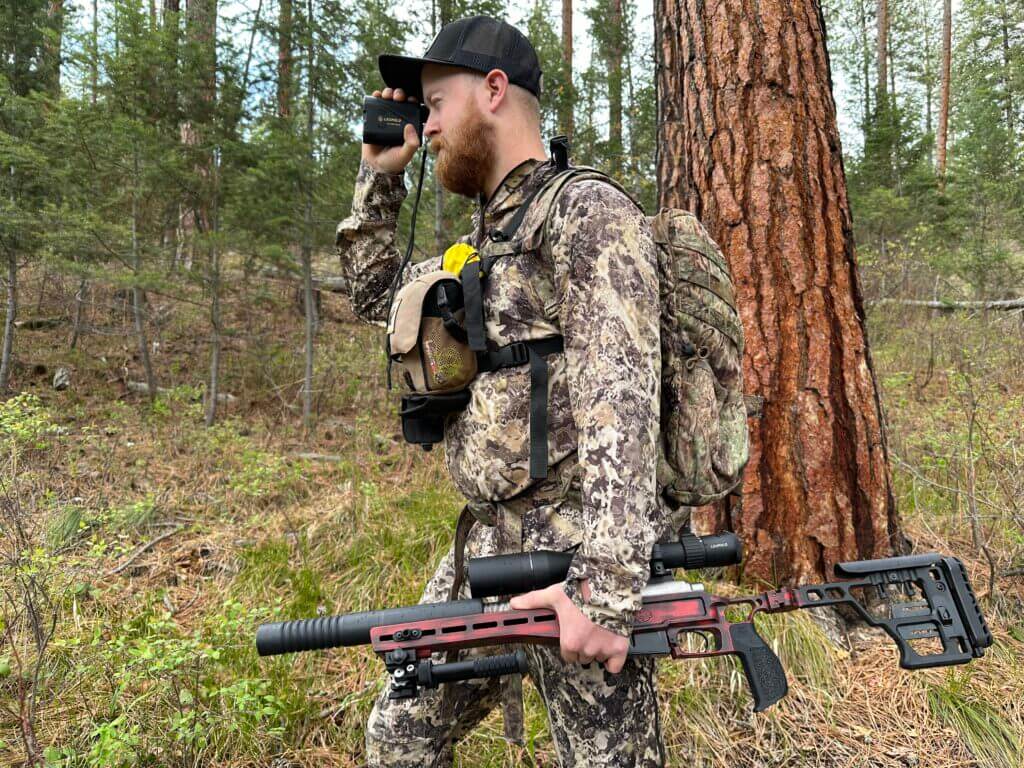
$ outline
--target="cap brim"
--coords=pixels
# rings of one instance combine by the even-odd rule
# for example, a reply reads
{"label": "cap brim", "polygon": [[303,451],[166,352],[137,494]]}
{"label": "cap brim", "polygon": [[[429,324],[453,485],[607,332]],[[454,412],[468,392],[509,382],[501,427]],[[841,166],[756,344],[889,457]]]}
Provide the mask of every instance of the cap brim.
{"label": "cap brim", "polygon": [[421,75],[424,64],[432,60],[423,58],[385,54],[380,54],[378,58],[379,69],[385,84],[391,88],[401,88],[407,97],[412,95],[422,104],[423,97],[422,92]]}

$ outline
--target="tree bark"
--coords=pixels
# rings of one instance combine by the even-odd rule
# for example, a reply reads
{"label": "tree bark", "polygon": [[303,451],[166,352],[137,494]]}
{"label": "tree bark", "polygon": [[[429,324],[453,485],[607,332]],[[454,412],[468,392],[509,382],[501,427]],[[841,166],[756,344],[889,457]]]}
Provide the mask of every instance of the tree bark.
{"label": "tree bark", "polygon": [[574,134],[574,124],[572,88],[573,56],[572,20],[573,7],[572,0],[562,0],[562,48],[565,86],[569,91],[562,100],[563,113],[561,117],[562,129],[571,142]]}
{"label": "tree bark", "polygon": [[[200,57],[201,76],[196,92],[186,94],[187,117],[180,127],[180,139],[183,144],[194,146],[202,143],[200,126],[204,121],[205,114],[216,97],[216,34],[217,0],[188,0],[186,26],[188,38],[193,42]],[[176,260],[190,270],[195,257],[195,231],[209,232],[210,213],[208,200],[198,193],[179,210],[178,242]],[[205,181],[210,176],[210,161],[207,157],[195,167],[196,175]],[[197,114],[201,119],[195,121]]]}
{"label": "tree bark", "polygon": [[60,95],[61,83],[60,75],[64,22],[64,0],[50,0],[47,11],[48,22],[52,36],[48,37],[44,43],[47,89],[52,97],[57,99]]}
{"label": "tree bark", "polygon": [[1015,124],[1014,91],[1013,84],[1014,80],[1013,69],[1014,65],[1010,49],[1006,1],[1002,0],[999,5],[1002,52],[1003,58],[1003,70],[1002,77],[1004,89],[1005,111],[1008,135],[1011,142],[1015,144]]}
{"label": "tree bark", "polygon": [[877,0],[877,7],[876,20],[877,24],[876,47],[876,94],[876,102],[879,109],[886,103],[886,97],[888,77],[888,31],[889,27],[888,12],[888,0]]}
{"label": "tree bark", "polygon": [[307,0],[307,104],[306,125],[308,148],[303,240],[301,253],[305,311],[305,361],[303,391],[303,423],[305,431],[309,433],[313,425],[312,403],[313,399],[314,343],[317,322],[312,283],[313,209],[313,192],[315,161],[314,126],[315,72],[313,7],[312,0]]}
{"label": "tree bark", "polygon": [[623,153],[622,128],[623,79],[622,75],[623,41],[622,19],[623,21],[622,0],[610,0],[610,10],[609,25],[612,35],[608,55],[609,130],[610,170],[612,177],[621,178]]}
{"label": "tree bark", "polygon": [[218,152],[213,161],[213,211],[212,224],[214,237],[210,240],[209,269],[209,283],[211,295],[210,318],[211,328],[210,376],[206,396],[205,426],[212,426],[216,419],[218,403],[220,399],[219,386],[219,373],[221,350],[221,313],[220,309],[221,289],[221,260],[220,247],[216,236],[219,230],[220,156]]}
{"label": "tree bark", "polygon": [[0,393],[8,391],[9,387],[15,323],[17,312],[17,259],[14,250],[8,250],[7,257],[7,308],[4,329],[2,353],[0,351]]}
{"label": "tree bark", "polygon": [[662,63],[658,73],[663,113],[659,132],[659,206],[684,207],[697,215],[722,248],[730,264],[747,341],[743,362],[747,396],[763,397],[763,414],[751,420],[751,455],[740,504],[712,511],[714,525],[738,532],[746,547],[745,576],[773,581],[832,577],[831,564],[846,560],[887,556],[904,548],[889,473],[884,422],[864,326],[864,315],[822,17],[817,0],[725,0],[712,6],[699,0],[658,0],[656,8]]}
{"label": "tree bark", "polygon": [[948,124],[949,118],[950,102],[951,58],[951,29],[952,25],[951,0],[944,0],[943,9],[942,50],[940,95],[940,106],[938,119],[937,144],[937,173],[940,186],[944,187],[947,164]]}
{"label": "tree bark", "polygon": [[287,118],[291,116],[292,108],[292,84],[293,52],[292,29],[293,25],[292,0],[279,0],[278,37],[277,101],[278,105],[278,117]]}
{"label": "tree bark", "polygon": [[[448,224],[445,214],[445,191],[437,176],[435,163],[435,171],[433,175],[433,181],[435,205],[434,218],[435,247],[438,255],[442,255],[448,246]],[[436,35],[440,28],[453,21],[453,11],[451,5],[451,0],[435,0],[432,4],[432,34]]]}
{"label": "tree bark", "polygon": [[870,60],[870,50],[867,21],[867,12],[865,6],[866,0],[858,0],[858,12],[861,35],[862,57],[863,98],[864,102],[862,119],[863,119],[862,131],[865,139],[871,113]]}
{"label": "tree bark", "polygon": [[134,284],[132,290],[132,303],[134,323],[139,347],[140,360],[144,369],[150,402],[154,402],[157,391],[157,384],[151,361],[142,306],[144,302],[143,291],[139,284],[142,262],[138,238],[139,211],[138,190],[140,174],[138,150],[136,146],[133,150],[133,183],[131,205],[131,252],[134,275]]}

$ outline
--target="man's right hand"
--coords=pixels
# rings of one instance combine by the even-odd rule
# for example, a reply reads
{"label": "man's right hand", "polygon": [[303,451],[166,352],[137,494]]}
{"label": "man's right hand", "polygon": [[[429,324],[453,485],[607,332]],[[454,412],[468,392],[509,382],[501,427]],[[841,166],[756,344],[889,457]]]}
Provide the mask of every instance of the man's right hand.
{"label": "man's right hand", "polygon": [[[401,173],[412,159],[420,145],[419,137],[414,126],[407,123],[404,128],[404,145],[389,147],[367,144],[362,144],[362,159],[378,172],[389,173]],[[381,91],[374,91],[372,95],[378,98],[414,102],[418,101],[414,96],[406,97],[401,88],[393,89],[389,87]]]}

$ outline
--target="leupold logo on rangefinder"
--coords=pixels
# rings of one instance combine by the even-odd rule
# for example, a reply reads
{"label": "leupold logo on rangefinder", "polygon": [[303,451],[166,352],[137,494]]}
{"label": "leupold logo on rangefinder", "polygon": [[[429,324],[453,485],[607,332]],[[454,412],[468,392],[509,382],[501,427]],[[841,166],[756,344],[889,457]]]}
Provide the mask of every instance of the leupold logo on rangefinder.
{"label": "leupold logo on rangefinder", "polygon": [[414,126],[421,143],[424,124],[429,112],[425,106],[412,102],[401,102],[369,96],[364,99],[363,110],[363,143],[381,146],[401,146],[404,142],[404,126],[408,122]]}

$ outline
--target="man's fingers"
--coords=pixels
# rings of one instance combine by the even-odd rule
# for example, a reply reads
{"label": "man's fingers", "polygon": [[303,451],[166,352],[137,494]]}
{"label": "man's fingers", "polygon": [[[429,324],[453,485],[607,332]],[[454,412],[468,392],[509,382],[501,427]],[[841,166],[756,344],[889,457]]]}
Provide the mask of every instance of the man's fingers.
{"label": "man's fingers", "polygon": [[610,658],[604,663],[609,673],[614,674],[618,674],[623,669],[626,659],[626,654],[621,654]]}
{"label": "man's fingers", "polygon": [[372,92],[372,96],[379,98],[380,98],[382,94],[380,90],[375,90]]}
{"label": "man's fingers", "polygon": [[404,141],[415,148],[418,148],[420,144],[417,132],[414,126],[410,123],[406,123],[404,130]]}
{"label": "man's fingers", "polygon": [[393,89],[387,86],[382,93],[382,98],[387,99],[391,99],[393,95]]}
{"label": "man's fingers", "polygon": [[515,596],[510,600],[510,605],[513,609],[522,610],[537,608],[549,608],[557,612],[558,608],[557,599],[559,595],[565,596],[556,584],[554,589],[550,587]]}

